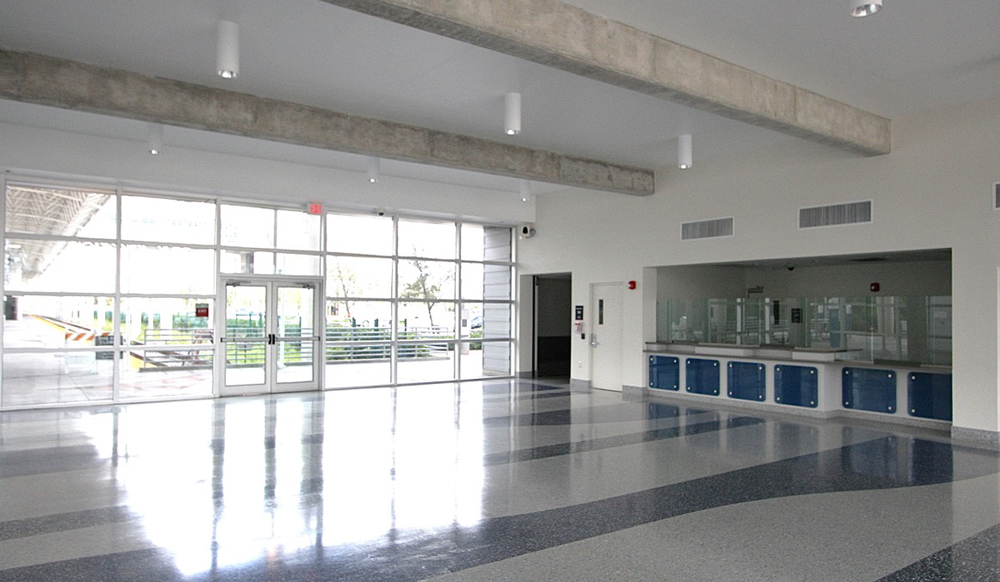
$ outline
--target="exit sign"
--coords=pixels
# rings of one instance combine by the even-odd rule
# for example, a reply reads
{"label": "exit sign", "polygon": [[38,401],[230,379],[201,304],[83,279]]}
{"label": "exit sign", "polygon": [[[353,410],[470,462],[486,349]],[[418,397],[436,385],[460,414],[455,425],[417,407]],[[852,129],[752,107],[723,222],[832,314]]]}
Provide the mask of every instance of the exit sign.
{"label": "exit sign", "polygon": [[308,213],[312,215],[319,215],[323,213],[323,207],[321,203],[310,203],[308,206]]}

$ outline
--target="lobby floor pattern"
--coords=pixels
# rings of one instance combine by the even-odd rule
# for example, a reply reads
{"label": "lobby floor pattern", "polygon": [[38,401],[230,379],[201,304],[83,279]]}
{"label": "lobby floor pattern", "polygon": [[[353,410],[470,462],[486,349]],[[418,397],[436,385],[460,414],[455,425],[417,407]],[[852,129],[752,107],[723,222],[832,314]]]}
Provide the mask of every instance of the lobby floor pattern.
{"label": "lobby floor pattern", "polygon": [[820,420],[718,407],[712,403],[576,389],[545,381],[499,380],[392,388],[0,413],[0,579],[6,582],[80,580],[138,581],[495,580],[813,580],[1000,580],[1000,454],[951,441],[944,432],[844,419]]}

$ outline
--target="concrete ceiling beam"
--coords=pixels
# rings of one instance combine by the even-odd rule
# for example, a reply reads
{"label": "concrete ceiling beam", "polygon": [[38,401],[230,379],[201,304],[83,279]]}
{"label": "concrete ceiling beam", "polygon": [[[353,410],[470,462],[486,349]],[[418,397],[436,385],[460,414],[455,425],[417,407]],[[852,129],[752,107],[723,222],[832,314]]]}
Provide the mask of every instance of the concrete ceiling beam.
{"label": "concrete ceiling beam", "polygon": [[125,71],[95,66],[36,54],[0,50],[0,98],[4,99],[305,146],[590,189],[642,196],[654,193],[654,171],[522,147],[397,123],[353,116],[319,108]]}
{"label": "concrete ceiling beam", "polygon": [[891,127],[887,119],[772,78],[556,0],[322,0],[332,4],[649,95],[805,139],[834,146],[867,156],[886,154],[891,151]]}

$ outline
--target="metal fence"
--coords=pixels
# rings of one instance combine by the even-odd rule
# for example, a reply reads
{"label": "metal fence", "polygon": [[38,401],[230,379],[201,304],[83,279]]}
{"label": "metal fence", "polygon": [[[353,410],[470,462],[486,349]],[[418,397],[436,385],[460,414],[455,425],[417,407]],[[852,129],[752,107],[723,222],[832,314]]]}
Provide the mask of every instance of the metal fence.
{"label": "metal fence", "polygon": [[[137,344],[152,347],[143,351],[141,357],[143,369],[162,369],[180,367],[211,367],[212,361],[213,331],[208,329],[146,329]],[[391,357],[391,329],[387,327],[341,326],[329,326],[325,329],[327,345],[324,356],[327,363],[386,360]],[[434,358],[447,358],[454,345],[455,336],[452,328],[441,326],[409,327],[398,332],[397,357],[401,359]],[[266,358],[266,347],[262,328],[255,326],[229,326],[226,331],[225,357],[228,366],[261,365]],[[312,362],[313,341],[309,330],[286,328],[282,336],[293,340],[281,342],[280,360],[285,366]],[[295,336],[302,337],[302,341],[295,341]]]}
{"label": "metal fence", "polygon": [[[366,360],[388,360],[391,355],[391,329],[387,327],[343,326],[328,326],[326,330],[327,345],[326,352],[326,363]],[[401,359],[428,358],[446,358],[452,345],[451,340],[455,340],[453,329],[442,326],[428,326],[426,327],[409,327],[398,332],[397,356]]]}

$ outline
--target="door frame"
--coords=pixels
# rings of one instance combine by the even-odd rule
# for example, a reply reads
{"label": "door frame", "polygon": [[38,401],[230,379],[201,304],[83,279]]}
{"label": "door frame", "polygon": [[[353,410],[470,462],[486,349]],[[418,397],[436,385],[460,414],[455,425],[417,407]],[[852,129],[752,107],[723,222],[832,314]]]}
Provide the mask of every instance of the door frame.
{"label": "door frame", "polygon": [[[618,298],[619,311],[615,316],[618,327],[619,338],[617,338],[618,346],[617,354],[613,350],[605,355],[614,358],[617,371],[615,380],[612,387],[599,387],[606,390],[623,391],[623,384],[624,372],[622,368],[624,360],[623,356],[624,348],[624,284],[620,282],[606,282],[602,283],[591,283],[590,288],[589,309],[590,309],[588,346],[590,358],[590,385],[594,388],[598,388],[594,383],[596,364],[596,348],[594,342],[598,324],[598,310],[596,306],[599,287],[614,291]],[[601,336],[597,335],[597,345],[600,345]]]}
{"label": "door frame", "polygon": [[[572,292],[572,272],[559,272],[555,273],[536,274],[530,277],[532,286],[531,307],[531,374],[533,378],[544,377],[563,377],[570,378],[572,374],[572,358],[573,326],[574,322],[572,309],[573,303]],[[550,337],[551,333],[546,336],[540,336],[540,320],[542,312],[546,312],[552,309],[551,301],[544,301],[539,293],[544,282],[567,281],[569,288],[564,297],[566,302],[565,306],[561,302],[557,302],[557,307],[565,307],[558,319],[565,317],[565,326],[567,341],[567,358],[563,372],[557,375],[549,373],[541,375],[539,356],[540,337]],[[553,328],[550,323],[548,329]]]}
{"label": "door frame", "polygon": [[[324,385],[325,357],[325,307],[326,303],[324,283],[324,278],[318,276],[264,275],[236,274],[221,274],[218,281],[214,327],[217,340],[214,362],[214,371],[215,379],[214,394],[218,397],[222,396],[271,394],[322,390]],[[283,385],[274,380],[275,371],[266,369],[264,384],[226,386],[226,352],[227,288],[231,283],[242,283],[248,286],[265,286],[275,291],[275,295],[268,297],[268,318],[276,315],[277,299],[276,292],[279,287],[298,287],[310,286],[314,291],[313,325],[317,338],[313,361],[313,378],[311,382],[297,382]]]}

